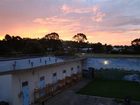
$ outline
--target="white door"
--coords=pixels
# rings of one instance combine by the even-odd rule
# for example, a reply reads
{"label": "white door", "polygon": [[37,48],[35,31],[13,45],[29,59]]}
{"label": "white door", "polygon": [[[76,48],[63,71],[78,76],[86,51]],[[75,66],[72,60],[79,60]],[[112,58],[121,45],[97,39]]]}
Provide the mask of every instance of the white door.
{"label": "white door", "polygon": [[66,70],[63,70],[63,79],[67,78],[66,77]]}
{"label": "white door", "polygon": [[54,73],[53,74],[52,80],[53,84],[57,83],[57,75],[58,74]]}
{"label": "white door", "polygon": [[57,81],[57,75],[58,74],[54,73],[53,72],[52,81],[54,85],[54,90],[58,89],[57,88],[57,83],[56,85]]}
{"label": "white door", "polygon": [[28,82],[26,81],[27,82],[23,82],[22,85],[23,98],[23,105],[29,105],[29,91]]}
{"label": "white door", "polygon": [[78,64],[77,68],[77,72],[80,73],[80,66]]}
{"label": "white door", "polygon": [[41,77],[40,78],[40,84],[39,82],[40,86],[40,90],[41,88],[40,95],[40,96],[44,96],[45,94],[45,88],[44,90],[45,86],[45,77],[43,76]]}
{"label": "white door", "polygon": [[71,71],[71,75],[74,74],[74,71],[72,66]]}

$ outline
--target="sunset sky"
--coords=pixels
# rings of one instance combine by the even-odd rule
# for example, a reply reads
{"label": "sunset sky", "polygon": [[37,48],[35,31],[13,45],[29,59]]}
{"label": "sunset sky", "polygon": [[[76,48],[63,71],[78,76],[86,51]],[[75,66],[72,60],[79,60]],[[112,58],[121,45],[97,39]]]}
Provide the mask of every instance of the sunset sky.
{"label": "sunset sky", "polygon": [[56,32],[59,34],[61,39],[66,40],[71,40],[74,35],[80,32],[86,34],[89,42],[94,42],[92,43],[100,42],[104,44],[121,45],[129,45],[132,40],[136,38],[140,38],[140,0],[0,0],[0,40],[6,35],[4,34],[17,35],[23,37],[40,38],[51,32]]}

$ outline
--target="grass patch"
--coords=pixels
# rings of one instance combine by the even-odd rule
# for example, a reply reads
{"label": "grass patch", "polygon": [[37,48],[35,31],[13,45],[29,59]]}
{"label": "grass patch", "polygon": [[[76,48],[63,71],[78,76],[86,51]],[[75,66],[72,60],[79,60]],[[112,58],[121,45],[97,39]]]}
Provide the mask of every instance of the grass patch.
{"label": "grass patch", "polygon": [[106,69],[102,70],[95,70],[95,80],[92,81],[86,86],[77,93],[83,94],[97,96],[108,97],[124,99],[127,95],[128,96],[132,97],[133,100],[140,101],[140,84],[135,82],[124,81],[123,78],[126,75],[134,74],[138,74],[140,77],[140,72],[136,71],[129,71],[116,69],[112,69],[108,70],[109,69]]}
{"label": "grass patch", "polygon": [[[92,54],[88,53],[86,53],[82,56],[89,57],[93,57],[97,58],[95,57],[100,58],[100,57],[103,58],[140,58],[140,57],[139,53],[138,55],[130,54],[132,55],[124,54],[100,54],[90,53]],[[80,54],[78,53],[77,55],[80,55],[81,53]]]}
{"label": "grass patch", "polygon": [[94,96],[109,97],[123,99],[127,96],[129,96],[133,99],[132,100],[140,101],[140,85],[139,83],[126,81],[120,80],[106,80],[99,79],[91,81],[87,86],[86,86],[79,91],[78,94],[92,95]]}
{"label": "grass patch", "polygon": [[122,80],[126,74],[127,75],[138,74],[140,77],[140,72],[138,71],[129,71],[116,69],[112,69],[108,70],[109,69],[105,70],[106,69],[102,70],[95,70],[95,78],[98,79],[102,79],[115,80]]}

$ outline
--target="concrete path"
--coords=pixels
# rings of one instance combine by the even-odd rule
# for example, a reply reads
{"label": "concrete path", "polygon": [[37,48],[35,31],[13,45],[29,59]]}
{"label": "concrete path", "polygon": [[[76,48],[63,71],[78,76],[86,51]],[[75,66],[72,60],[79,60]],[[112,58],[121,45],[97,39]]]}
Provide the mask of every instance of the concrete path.
{"label": "concrete path", "polygon": [[[115,99],[110,98],[106,98],[93,96],[81,95],[74,93],[77,91],[81,88],[85,86],[89,81],[90,80],[84,80],[80,82],[74,86],[68,89],[67,89],[61,93],[48,100],[45,104],[46,105],[123,105],[125,104],[114,102],[116,101],[112,101]],[[139,103],[135,104],[137,103],[131,105],[140,105]]]}

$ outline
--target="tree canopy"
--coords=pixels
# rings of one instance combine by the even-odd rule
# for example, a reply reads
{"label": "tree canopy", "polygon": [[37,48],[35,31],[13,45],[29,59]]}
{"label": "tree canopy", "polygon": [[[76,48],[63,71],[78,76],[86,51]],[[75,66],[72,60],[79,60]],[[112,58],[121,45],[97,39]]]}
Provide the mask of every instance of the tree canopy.
{"label": "tree canopy", "polygon": [[73,36],[73,40],[74,39],[79,42],[85,42],[86,39],[87,41],[87,38],[85,34],[81,33],[77,33],[77,34]]}
{"label": "tree canopy", "polygon": [[135,46],[140,45],[140,38],[136,38],[138,39],[135,39],[130,43]]}
{"label": "tree canopy", "polygon": [[140,38],[136,38],[138,39],[134,39],[131,43],[135,52],[135,53],[140,54]]}
{"label": "tree canopy", "polygon": [[59,34],[55,32],[51,32],[53,33],[50,33],[44,36],[46,37],[43,38],[50,40],[59,40]]}
{"label": "tree canopy", "polygon": [[59,39],[59,34],[55,32],[53,32],[46,35],[40,39],[22,38],[19,36],[12,36],[8,34],[6,34],[4,39],[2,40],[0,40],[0,56],[7,55],[14,55],[14,56],[19,54],[28,55],[44,54],[48,53],[53,54],[64,54],[71,53],[71,54],[83,52],[92,53],[99,53],[124,54],[140,54],[140,38],[135,39],[131,41],[131,46],[115,46],[99,43],[93,43],[85,42],[87,39],[86,35],[82,33],[78,33],[72,37],[77,41],[64,41]]}

